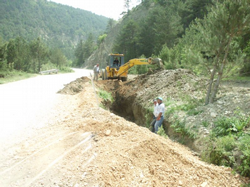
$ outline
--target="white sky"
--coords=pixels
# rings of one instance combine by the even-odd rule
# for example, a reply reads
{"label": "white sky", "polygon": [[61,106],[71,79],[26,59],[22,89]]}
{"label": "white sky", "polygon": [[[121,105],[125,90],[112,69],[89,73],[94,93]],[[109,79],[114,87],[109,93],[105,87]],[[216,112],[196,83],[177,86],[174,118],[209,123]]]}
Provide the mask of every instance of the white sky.
{"label": "white sky", "polygon": [[[71,6],[75,8],[78,8],[89,11],[98,15],[101,15],[109,18],[113,18],[113,19],[117,20],[122,17],[121,16],[120,14],[124,11],[125,11],[124,4],[124,0],[49,0],[51,1],[62,4]],[[132,0],[133,3],[130,5],[135,6],[137,3],[138,5],[138,0]]]}

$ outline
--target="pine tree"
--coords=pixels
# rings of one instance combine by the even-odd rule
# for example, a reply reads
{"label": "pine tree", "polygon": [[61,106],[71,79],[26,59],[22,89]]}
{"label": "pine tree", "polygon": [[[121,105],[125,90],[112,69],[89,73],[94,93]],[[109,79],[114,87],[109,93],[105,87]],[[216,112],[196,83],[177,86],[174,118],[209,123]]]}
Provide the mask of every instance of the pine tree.
{"label": "pine tree", "polygon": [[[233,1],[229,0],[225,0],[220,3],[215,3],[215,6],[211,8],[211,10],[207,16],[203,20],[197,19],[190,27],[186,32],[185,36],[181,42],[184,47],[185,55],[187,56],[190,54],[198,60],[201,56],[210,58],[211,56],[213,59],[212,61],[201,59],[200,58],[200,62],[203,62],[204,67],[208,67],[213,66],[210,76],[210,78],[205,104],[212,103],[215,99],[223,75],[223,71],[228,61],[229,52],[232,48],[232,42],[237,36],[242,36],[250,24],[250,0],[237,0]],[[218,76],[216,81],[214,84],[214,79],[217,72]]]}
{"label": "pine tree", "polygon": [[42,42],[41,38],[36,38],[38,39],[33,40],[30,45],[30,49],[33,62],[32,65],[34,73],[35,72],[40,72],[42,64],[45,63],[45,59],[48,57],[48,49],[46,45]]}
{"label": "pine tree", "polygon": [[122,53],[126,55],[125,57],[125,61],[128,61],[129,59],[136,58],[137,54],[137,50],[138,32],[138,26],[135,21],[131,20],[129,20],[127,24],[123,27],[115,41],[115,45],[113,50],[117,53]]}

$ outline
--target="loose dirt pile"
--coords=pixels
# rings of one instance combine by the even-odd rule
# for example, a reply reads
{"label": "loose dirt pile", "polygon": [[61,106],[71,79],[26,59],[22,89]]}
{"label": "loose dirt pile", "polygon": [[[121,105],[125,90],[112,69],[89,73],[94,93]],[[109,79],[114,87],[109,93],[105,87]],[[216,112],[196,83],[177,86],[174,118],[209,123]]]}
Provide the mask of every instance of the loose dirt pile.
{"label": "loose dirt pile", "polygon": [[81,77],[83,78],[79,78],[74,81],[71,82],[63,86],[65,86],[65,87],[57,92],[58,93],[63,94],[74,95],[80,92],[84,89],[83,84],[86,82],[91,81],[86,77]]}
{"label": "loose dirt pile", "polygon": [[[85,82],[83,91],[76,95],[79,100],[79,104],[71,115],[67,116],[63,122],[63,125],[81,132],[91,132],[93,135],[92,147],[87,154],[94,155],[87,163],[78,165],[73,164],[74,167],[69,169],[64,168],[64,172],[68,174],[66,176],[60,184],[65,184],[65,181],[70,180],[70,176],[74,175],[75,181],[74,185],[81,186],[203,186],[239,186],[247,180],[237,175],[233,175],[231,169],[207,164],[200,161],[198,157],[193,156],[192,152],[180,144],[176,143],[152,133],[146,128],[137,126],[136,124],[127,121],[123,118],[115,115],[97,106],[95,102],[95,95],[90,83]],[[70,157],[77,157],[77,152]],[[82,176],[78,179],[76,175]]]}

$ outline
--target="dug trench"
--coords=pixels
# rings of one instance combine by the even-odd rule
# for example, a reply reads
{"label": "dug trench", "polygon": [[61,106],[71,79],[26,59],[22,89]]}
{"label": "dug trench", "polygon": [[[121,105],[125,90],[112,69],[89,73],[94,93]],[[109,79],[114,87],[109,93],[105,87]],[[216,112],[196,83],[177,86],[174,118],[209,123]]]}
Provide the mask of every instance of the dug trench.
{"label": "dug trench", "polygon": [[150,123],[153,118],[153,99],[159,96],[161,96],[166,107],[165,112],[163,126],[165,133],[171,140],[179,142],[190,148],[195,154],[200,155],[207,146],[204,141],[211,131],[215,121],[221,117],[232,117],[237,110],[240,110],[246,116],[250,116],[250,111],[248,110],[250,107],[250,82],[223,82],[217,95],[216,101],[212,104],[204,106],[204,100],[207,90],[208,80],[204,78],[196,76],[192,71],[183,69],[179,69],[175,70],[163,70],[157,71],[131,78],[129,77],[128,81],[124,82],[116,80],[109,80],[99,81],[96,86],[112,94],[113,98],[113,102],[103,100],[103,104],[114,113],[126,119],[135,123],[139,126],[145,127],[151,130]]}
{"label": "dug trench", "polygon": [[[153,118],[153,99],[159,96],[163,97],[165,100],[164,102],[176,99],[177,101],[181,103],[181,95],[183,91],[178,90],[180,89],[184,89],[183,97],[186,97],[194,91],[198,92],[193,96],[197,99],[201,98],[201,94],[202,90],[197,91],[197,84],[194,82],[197,81],[203,85],[198,89],[204,88],[205,81],[196,77],[191,71],[187,70],[175,70],[169,71],[165,70],[163,71],[155,72],[151,74],[146,74],[131,78],[129,77],[128,81],[124,82],[116,80],[103,80],[96,83],[97,87],[111,93],[113,98],[113,102],[107,100],[103,100],[102,103],[107,109],[129,121],[133,122],[140,126],[148,128],[152,131],[150,124]],[[200,148],[193,139],[183,135],[175,132],[175,129],[171,127],[171,120],[169,120],[166,114],[162,125],[165,133],[168,137],[174,141],[181,142],[188,147],[198,155],[200,151]],[[193,88],[194,84],[196,84],[196,88]],[[168,110],[167,106],[165,110]]]}

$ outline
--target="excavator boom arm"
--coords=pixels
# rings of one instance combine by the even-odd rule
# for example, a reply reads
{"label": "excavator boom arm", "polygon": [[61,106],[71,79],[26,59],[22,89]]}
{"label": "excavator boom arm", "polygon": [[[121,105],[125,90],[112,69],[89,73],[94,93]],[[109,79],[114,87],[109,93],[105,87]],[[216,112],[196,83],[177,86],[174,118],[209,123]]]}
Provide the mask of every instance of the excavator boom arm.
{"label": "excavator boom arm", "polygon": [[150,58],[146,59],[134,59],[128,60],[130,61],[126,63],[122,66],[120,68],[117,74],[117,76],[119,76],[130,69],[131,68],[136,65],[145,65],[150,64],[152,63],[152,59]]}

